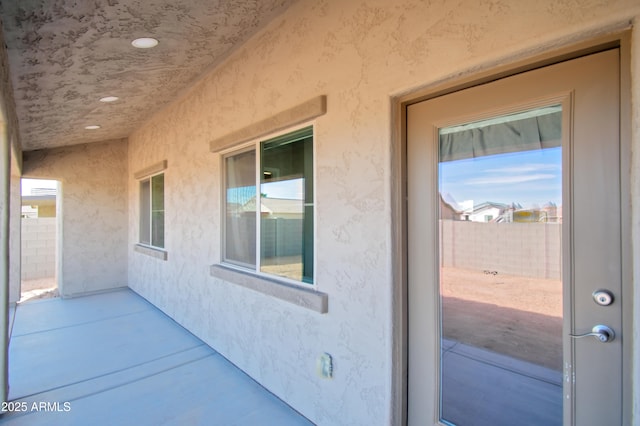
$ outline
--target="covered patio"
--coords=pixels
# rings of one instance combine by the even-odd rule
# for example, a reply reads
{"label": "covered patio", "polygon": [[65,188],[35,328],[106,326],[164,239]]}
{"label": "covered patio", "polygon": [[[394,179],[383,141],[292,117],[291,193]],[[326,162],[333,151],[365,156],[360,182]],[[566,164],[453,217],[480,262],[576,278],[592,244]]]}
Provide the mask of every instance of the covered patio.
{"label": "covered patio", "polygon": [[131,290],[122,289],[101,294],[71,299],[49,299],[19,304],[11,314],[12,330],[9,349],[9,405],[14,411],[0,416],[0,424],[15,425],[49,425],[54,424],[77,425],[197,425],[307,425],[311,423],[212,349]]}
{"label": "covered patio", "polygon": [[[0,403],[0,424],[56,425],[315,424],[322,426],[419,426],[436,421],[441,411],[451,423],[479,425],[476,408],[486,410],[485,425],[522,424],[523,411],[532,424],[609,424],[640,425],[640,0],[443,1],[386,0],[153,0],[0,0]],[[562,302],[558,317],[558,364],[545,371],[493,354],[516,356],[441,332],[440,268],[451,267],[504,276],[540,257],[543,273],[562,273]],[[459,166],[460,187],[511,188],[505,197],[440,191],[440,154],[440,130],[469,130],[471,124],[521,121],[524,111],[540,117],[559,113],[560,133],[544,131],[537,142],[541,147],[560,136],[563,140],[555,162],[516,159],[476,168]],[[56,244],[44,245],[54,257],[59,299],[22,303],[22,241],[22,179],[56,180]],[[438,197],[469,206],[511,206],[512,212],[495,209],[478,215],[490,231],[471,234],[469,223],[440,232]],[[513,322],[494,300],[507,287],[502,278],[477,291],[490,299],[457,304],[465,323],[478,326],[469,303],[487,304],[487,321],[504,346],[517,347],[490,319],[499,316],[508,331]],[[497,224],[540,225],[540,245],[491,231]],[[523,205],[516,183],[546,187],[558,181],[562,190]],[[291,232],[266,232],[270,220],[297,220],[302,210],[309,220]],[[617,338],[604,346],[593,337],[573,340],[599,324],[612,328]],[[442,248],[448,235],[464,250],[447,252],[476,262],[448,264]],[[271,239],[283,247],[293,235],[297,252],[277,251],[277,263],[265,248]],[[544,355],[552,355],[523,326],[520,341]],[[452,205],[441,220],[465,219],[465,211]],[[512,413],[491,402],[506,396],[517,403]],[[602,306],[592,294],[609,290],[612,307]],[[608,57],[596,68],[581,61],[603,53]],[[564,210],[565,228],[533,219],[559,218]],[[511,295],[531,295],[537,288],[519,285]],[[454,395],[451,411],[440,410],[441,401]],[[292,254],[306,266],[288,271]],[[471,252],[470,236],[488,244]],[[505,262],[487,265],[489,252]],[[296,212],[282,204],[296,199]],[[550,331],[540,317],[540,335]],[[554,66],[567,65],[555,78]]]}
{"label": "covered patio", "polygon": [[[0,424],[17,425],[84,424],[127,425],[311,425],[309,421],[265,389],[207,345],[180,326],[132,290],[124,289],[72,299],[48,299],[24,302],[11,312],[12,335],[10,345],[9,374],[10,383],[8,412],[0,418]],[[480,419],[464,418],[465,413],[475,413],[486,424],[513,424],[522,414],[534,424],[554,424],[562,394],[561,373],[446,339],[442,361],[452,367],[446,381],[445,399],[449,399],[447,418],[474,422]],[[491,409],[485,402],[498,400],[505,391],[514,399],[513,412]],[[544,400],[531,400],[531,394],[544,396]],[[467,404],[477,404],[470,412]],[[461,400],[468,401],[462,407],[457,402]],[[479,382],[479,387],[468,386]]]}

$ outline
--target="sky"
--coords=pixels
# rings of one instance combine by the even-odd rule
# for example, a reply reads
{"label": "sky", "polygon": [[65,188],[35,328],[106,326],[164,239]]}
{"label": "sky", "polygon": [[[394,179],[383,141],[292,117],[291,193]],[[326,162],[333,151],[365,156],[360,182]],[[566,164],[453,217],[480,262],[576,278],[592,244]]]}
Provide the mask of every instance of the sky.
{"label": "sky", "polygon": [[[449,196],[459,203],[472,199],[476,205],[486,201],[508,204],[516,203],[528,208],[535,205],[542,206],[550,201],[561,206],[561,148],[554,148],[488,156],[441,163],[439,172],[440,180],[440,192]],[[293,179],[263,185],[262,190],[270,198],[303,199],[302,179]],[[22,179],[22,195],[31,195],[32,188],[56,188],[57,180]]]}
{"label": "sky", "polygon": [[22,189],[21,194],[24,196],[32,195],[31,192],[33,188],[57,188],[57,181],[53,180],[33,179],[22,179]]}
{"label": "sky", "polygon": [[540,207],[550,202],[562,206],[561,147],[487,156],[440,163],[440,193],[448,197],[452,197],[458,203],[468,200],[473,200],[475,205],[488,201],[507,204],[515,203],[520,204],[523,208]]}
{"label": "sky", "polygon": [[[260,189],[262,195],[270,198],[304,200],[304,191],[303,186],[304,180],[300,178],[298,179],[290,179],[276,182],[262,183]],[[231,188],[227,190],[227,201],[242,204],[247,202],[256,196],[256,186],[242,187]]]}
{"label": "sky", "polygon": [[261,186],[261,192],[270,198],[296,199],[300,200],[304,199],[303,178],[297,179],[290,179],[277,182],[267,183],[263,183]]}

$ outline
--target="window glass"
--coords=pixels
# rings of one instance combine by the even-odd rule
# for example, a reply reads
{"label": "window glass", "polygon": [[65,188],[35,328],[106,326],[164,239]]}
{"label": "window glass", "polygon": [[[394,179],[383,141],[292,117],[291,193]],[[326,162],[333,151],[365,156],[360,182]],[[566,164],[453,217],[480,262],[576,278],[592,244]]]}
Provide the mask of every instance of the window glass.
{"label": "window glass", "polygon": [[156,247],[164,248],[164,218],[165,214],[164,207],[164,174],[160,174],[152,177],[151,181],[152,189],[152,210],[151,214],[152,232],[152,245]]}
{"label": "window glass", "polygon": [[150,187],[150,180],[145,180],[140,182],[140,243],[149,245],[151,241],[150,236],[150,198],[151,194]]}
{"label": "window glass", "polygon": [[272,274],[284,276],[298,281],[313,282],[313,139],[309,128],[302,131],[262,143],[261,194],[261,270]]}
{"label": "window glass", "polygon": [[225,158],[226,199],[225,260],[236,264],[255,268],[256,262],[256,177],[255,169],[256,165],[256,151],[253,150]]}
{"label": "window glass", "polygon": [[164,174],[159,174],[140,182],[140,243],[160,248],[164,248],[164,220],[165,216],[164,203]]}
{"label": "window glass", "polygon": [[[224,159],[225,173],[225,198],[224,261],[270,274],[308,283],[313,283],[314,242],[313,143],[312,128],[310,127],[259,143],[259,148],[230,155]],[[256,173],[257,166],[261,172]]]}
{"label": "window glass", "polygon": [[[547,419],[556,420],[548,424],[562,424],[563,338],[562,227],[562,108],[558,105],[495,117],[491,119],[440,129],[439,170],[440,213],[439,218],[439,254],[441,350],[440,382],[441,419],[443,423],[461,425],[524,424],[519,419],[531,419],[543,412]],[[469,394],[482,395],[481,399],[469,398]],[[537,417],[532,423],[542,424]]]}

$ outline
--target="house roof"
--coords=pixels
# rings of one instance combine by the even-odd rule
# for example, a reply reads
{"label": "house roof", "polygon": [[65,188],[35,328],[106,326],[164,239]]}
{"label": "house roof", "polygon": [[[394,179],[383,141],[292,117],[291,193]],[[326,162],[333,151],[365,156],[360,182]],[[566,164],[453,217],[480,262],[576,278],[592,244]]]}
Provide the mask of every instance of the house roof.
{"label": "house roof", "polygon": [[473,213],[475,213],[490,209],[497,209],[502,210],[508,208],[507,204],[498,203],[494,202],[484,202],[473,206]]}
{"label": "house roof", "polygon": [[56,195],[32,195],[30,196],[22,196],[22,205],[25,206],[56,206]]}
{"label": "house roof", "polygon": [[[181,0],[129,1],[23,0],[0,2],[0,12],[19,124],[21,143],[24,151],[123,138],[128,136],[164,106],[173,101],[207,71],[219,64],[250,37],[281,13],[295,0]],[[130,43],[138,37],[154,37],[160,41],[154,49],[135,49]],[[107,104],[98,100],[107,96],[117,96],[120,100]],[[101,125],[99,130],[88,131],[84,126]]]}
{"label": "house roof", "polygon": [[464,211],[463,210],[456,201],[451,194],[447,193],[445,194],[439,193],[441,203],[448,207],[453,211],[457,213],[461,213]]}
{"label": "house roof", "polygon": [[[280,214],[302,214],[304,209],[302,200],[293,199],[273,198],[263,197],[261,200],[261,213]],[[243,209],[246,211],[255,211],[255,197],[253,197],[244,205]]]}
{"label": "house roof", "polygon": [[300,200],[291,199],[271,198],[262,198],[261,202],[262,206],[262,212],[267,211],[271,213],[292,214],[303,214],[303,202]]}

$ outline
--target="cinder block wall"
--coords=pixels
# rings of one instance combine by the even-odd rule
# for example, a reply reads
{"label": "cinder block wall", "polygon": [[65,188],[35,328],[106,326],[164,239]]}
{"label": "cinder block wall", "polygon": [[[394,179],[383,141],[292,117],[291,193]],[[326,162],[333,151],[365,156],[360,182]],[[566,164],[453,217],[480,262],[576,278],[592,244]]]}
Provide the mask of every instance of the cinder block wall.
{"label": "cinder block wall", "polygon": [[56,217],[46,217],[44,218],[28,218],[22,219],[22,280],[29,280],[42,278],[55,277],[56,236]]}
{"label": "cinder block wall", "polygon": [[562,227],[556,223],[483,223],[442,220],[440,240],[442,253],[442,266],[476,270],[488,270],[509,274],[548,279],[560,279],[562,271],[561,244]]}

